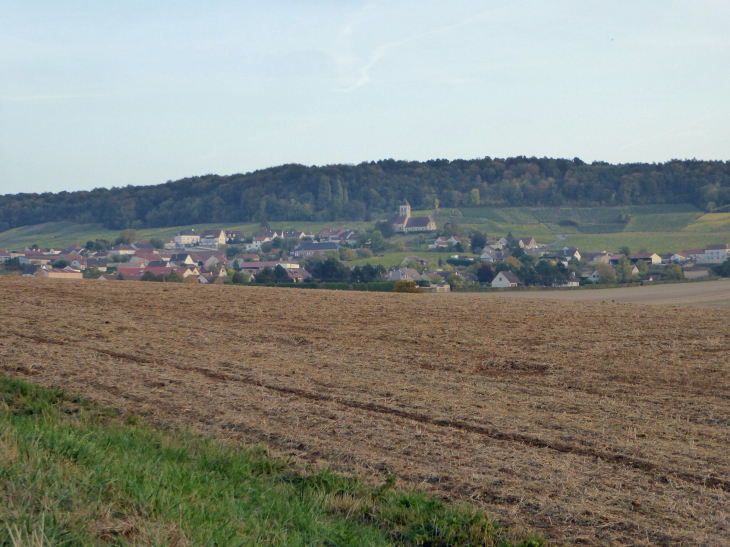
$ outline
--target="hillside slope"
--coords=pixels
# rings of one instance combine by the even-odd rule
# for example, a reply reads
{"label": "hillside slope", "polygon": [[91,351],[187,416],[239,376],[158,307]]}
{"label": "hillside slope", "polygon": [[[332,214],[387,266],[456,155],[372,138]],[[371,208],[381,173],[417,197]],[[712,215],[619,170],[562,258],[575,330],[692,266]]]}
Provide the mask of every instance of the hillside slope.
{"label": "hillside slope", "polygon": [[434,160],[423,162],[385,160],[354,165],[307,166],[285,165],[249,173],[226,176],[211,175],[187,178],[155,186],[140,186],[54,194],[23,194],[0,196],[0,231],[22,226],[62,221],[84,224],[100,224],[109,229],[161,227],[214,222],[366,220],[391,210],[405,197],[416,209],[431,209],[438,202],[443,207],[512,206],[559,206],[565,203],[596,206],[601,205],[692,204],[708,211],[730,204],[730,162],[686,160],[655,164],[634,164],[612,165],[598,161],[590,165],[579,160],[524,158],[494,159],[487,157],[473,160]]}

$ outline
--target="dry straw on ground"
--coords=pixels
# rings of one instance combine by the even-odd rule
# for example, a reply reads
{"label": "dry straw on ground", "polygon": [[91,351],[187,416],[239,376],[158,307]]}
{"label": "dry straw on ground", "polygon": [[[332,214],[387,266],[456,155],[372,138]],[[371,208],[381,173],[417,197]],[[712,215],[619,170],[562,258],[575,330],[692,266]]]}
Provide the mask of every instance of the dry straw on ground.
{"label": "dry straw on ground", "polygon": [[329,464],[367,477],[395,473],[402,484],[430,489],[450,498],[472,500],[509,525],[528,527],[559,543],[654,545],[659,544],[728,545],[730,536],[730,309],[474,297],[470,295],[410,295],[122,282],[82,282],[0,278],[3,312],[0,316],[0,367],[7,373],[64,389],[141,414],[162,427],[189,427],[220,436],[264,443],[302,463]]}

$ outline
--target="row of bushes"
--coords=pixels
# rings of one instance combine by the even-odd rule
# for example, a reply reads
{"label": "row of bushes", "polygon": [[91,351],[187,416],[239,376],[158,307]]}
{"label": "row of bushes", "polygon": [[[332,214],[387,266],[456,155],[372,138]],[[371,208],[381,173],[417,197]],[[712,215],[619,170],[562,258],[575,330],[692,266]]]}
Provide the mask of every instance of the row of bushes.
{"label": "row of bushes", "polygon": [[350,283],[342,282],[302,282],[300,283],[260,284],[251,284],[251,286],[257,286],[278,287],[304,289],[350,290],[368,291],[381,292],[394,292],[395,282]]}
{"label": "row of bushes", "polygon": [[410,282],[393,282],[387,281],[385,282],[355,283],[335,282],[313,282],[291,283],[269,284],[251,284],[251,286],[282,287],[286,288],[309,289],[348,290],[379,292],[415,292],[420,287],[429,287],[428,281]]}

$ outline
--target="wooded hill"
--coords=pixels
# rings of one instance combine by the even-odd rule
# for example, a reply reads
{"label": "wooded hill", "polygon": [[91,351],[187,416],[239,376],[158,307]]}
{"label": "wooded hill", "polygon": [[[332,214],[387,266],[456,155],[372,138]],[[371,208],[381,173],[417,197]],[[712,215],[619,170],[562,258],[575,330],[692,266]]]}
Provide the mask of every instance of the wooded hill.
{"label": "wooded hill", "polygon": [[0,230],[54,221],[100,224],[109,229],[147,228],[211,222],[370,220],[385,212],[394,212],[401,200],[406,197],[414,209],[429,209],[440,203],[441,207],[582,205],[595,206],[690,203],[708,211],[725,210],[730,206],[730,162],[688,160],[654,164],[637,163],[614,165],[603,162],[587,164],[580,160],[518,157],[503,159],[485,157],[471,160],[434,160],[423,162],[385,160],[354,165],[307,166],[292,164],[231,176],[208,175],[183,179],[153,186],[135,186],[87,191],[0,196]]}

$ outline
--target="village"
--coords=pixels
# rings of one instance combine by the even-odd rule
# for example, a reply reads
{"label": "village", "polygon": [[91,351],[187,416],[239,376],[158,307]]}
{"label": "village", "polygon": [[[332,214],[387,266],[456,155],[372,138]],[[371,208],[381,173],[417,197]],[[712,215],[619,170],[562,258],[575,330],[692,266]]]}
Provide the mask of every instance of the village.
{"label": "village", "polygon": [[[192,229],[181,230],[172,238],[146,241],[137,239],[134,229],[122,232],[116,242],[90,241],[83,247],[77,244],[64,249],[32,248],[0,251],[0,261],[6,270],[15,268],[21,275],[47,278],[76,279],[88,278],[100,281],[156,281],[207,284],[291,284],[311,282],[387,282],[419,287],[420,292],[444,292],[469,287],[508,289],[527,285],[567,289],[589,284],[610,284],[710,276],[710,267],[724,263],[730,255],[730,245],[722,243],[708,245],[703,249],[690,249],[663,256],[650,251],[612,253],[605,250],[580,250],[573,246],[538,242],[532,237],[488,237],[478,233],[463,235],[449,223],[430,240],[425,236],[438,230],[432,215],[412,217],[409,203],[404,199],[397,212],[375,223],[373,229],[359,231],[336,227],[323,228],[317,233],[263,228],[249,237],[237,230],[205,229],[198,233]],[[371,260],[377,254],[409,250],[403,240],[389,244],[395,235],[418,235],[409,242],[414,253],[386,269],[381,265],[352,266],[350,262]]]}

